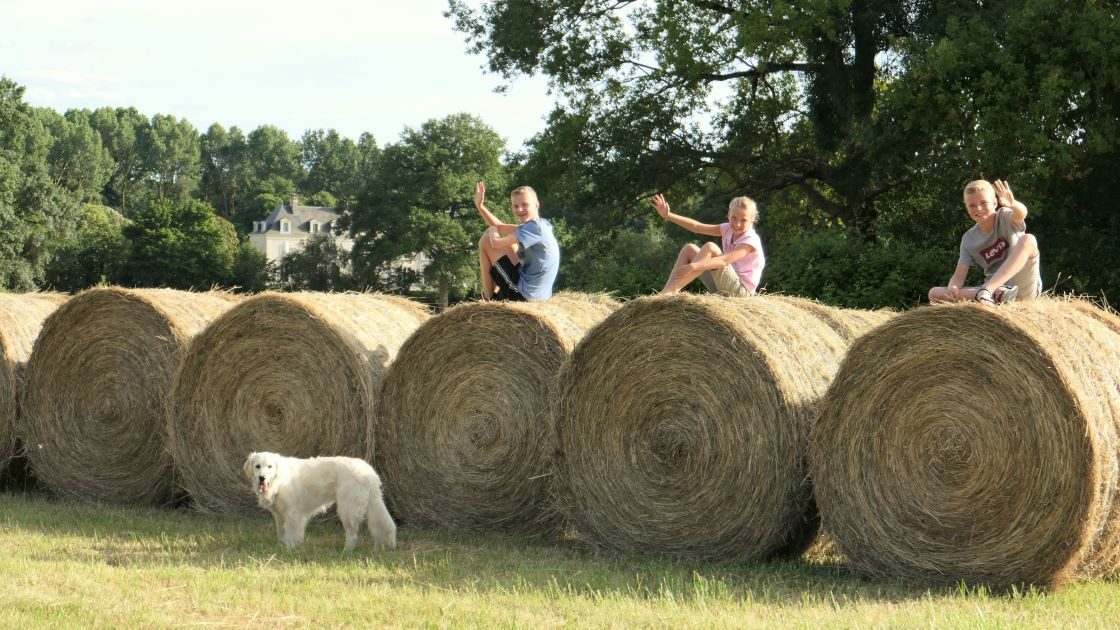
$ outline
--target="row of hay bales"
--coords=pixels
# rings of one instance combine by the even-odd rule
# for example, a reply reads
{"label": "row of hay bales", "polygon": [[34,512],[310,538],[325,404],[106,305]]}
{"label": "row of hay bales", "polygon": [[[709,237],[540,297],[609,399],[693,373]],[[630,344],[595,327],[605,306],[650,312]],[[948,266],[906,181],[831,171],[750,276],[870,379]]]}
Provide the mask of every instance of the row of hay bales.
{"label": "row of hay bales", "polygon": [[1053,584],[1111,573],[1120,561],[1117,440],[1120,382],[1110,371],[1120,358],[1120,320],[1083,302],[1049,300],[992,311],[971,306],[924,308],[901,314],[836,309],[796,298],[650,297],[619,304],[601,296],[565,294],[538,304],[464,303],[434,318],[413,302],[384,296],[347,294],[264,294],[239,302],[227,295],[95,288],[70,300],[48,319],[28,365],[22,422],[28,458],[37,475],[60,495],[124,502],[166,502],[185,489],[200,510],[255,511],[239,469],[246,452],[269,449],[291,455],[347,454],[375,461],[394,514],[408,524],[555,534],[565,527],[596,546],[722,559],[749,559],[799,553],[816,538],[821,522],[854,567],[870,575],[930,581]]}

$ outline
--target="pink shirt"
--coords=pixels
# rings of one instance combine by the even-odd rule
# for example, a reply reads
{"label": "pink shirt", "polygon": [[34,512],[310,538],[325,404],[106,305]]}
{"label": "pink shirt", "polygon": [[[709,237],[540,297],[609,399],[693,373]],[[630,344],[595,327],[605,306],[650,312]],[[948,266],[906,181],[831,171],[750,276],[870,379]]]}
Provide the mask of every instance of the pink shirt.
{"label": "pink shirt", "polygon": [[765,265],[765,258],[760,237],[752,226],[741,237],[732,242],[732,230],[729,223],[723,223],[719,226],[722,237],[722,251],[727,254],[740,244],[746,244],[753,248],[748,254],[736,262],[732,266],[744,287],[751,293],[755,293]]}

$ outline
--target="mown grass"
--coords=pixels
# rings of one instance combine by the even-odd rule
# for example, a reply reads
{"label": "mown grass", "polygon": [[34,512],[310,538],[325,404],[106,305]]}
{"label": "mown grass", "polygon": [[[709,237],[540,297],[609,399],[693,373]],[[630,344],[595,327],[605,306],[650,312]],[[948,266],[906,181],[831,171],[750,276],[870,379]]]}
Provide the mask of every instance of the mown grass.
{"label": "mown grass", "polygon": [[597,552],[575,542],[551,542],[499,535],[401,528],[397,551],[374,551],[365,537],[355,554],[342,554],[342,530],[335,519],[311,525],[306,545],[292,552],[280,550],[267,512],[256,518],[200,514],[184,510],[124,508],[61,501],[36,493],[0,495],[0,627],[290,626],[295,627],[544,627],[567,626],[626,627],[1051,627],[1113,627],[1120,611],[1120,581],[1102,581],[1076,585],[1054,593],[1032,591],[995,594],[981,587],[933,589],[907,584],[874,582],[849,574],[839,558],[820,551],[806,559],[757,563],[713,563]]}

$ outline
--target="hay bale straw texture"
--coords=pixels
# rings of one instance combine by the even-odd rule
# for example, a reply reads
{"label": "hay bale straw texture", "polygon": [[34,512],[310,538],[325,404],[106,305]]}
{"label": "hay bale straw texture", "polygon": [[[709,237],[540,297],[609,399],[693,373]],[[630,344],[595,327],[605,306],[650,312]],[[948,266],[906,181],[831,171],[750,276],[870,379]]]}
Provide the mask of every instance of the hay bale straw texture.
{"label": "hay bale straw texture", "polygon": [[1084,303],[1046,299],[991,308],[968,304],[917,309],[900,315],[855,342],[823,402],[813,435],[811,466],[823,523],[853,567],[871,576],[935,583],[985,583],[999,588],[1023,584],[1051,586],[1115,572],[1120,562],[1118,424],[1120,417],[1120,336],[1115,318]]}
{"label": "hay bale straw texture", "polygon": [[128,504],[163,504],[171,500],[173,487],[171,460],[166,451],[165,412],[173,376],[186,343],[216,316],[230,307],[237,298],[225,293],[192,293],[167,289],[128,289],[107,287],[87,290],[70,299],[45,320],[28,364],[22,411],[23,446],[34,475],[56,494],[83,500]]}
{"label": "hay bale straw texture", "polygon": [[[425,306],[402,298],[376,294],[266,293],[247,299],[217,320],[190,345],[175,381],[169,424],[170,446],[182,485],[202,511],[255,513],[260,510],[240,468],[251,451],[271,451],[294,457],[351,456],[373,461],[373,432],[377,398],[386,370],[406,339],[430,316]],[[395,490],[386,485],[386,495]]]}
{"label": "hay bale straw texture", "polygon": [[0,384],[0,471],[4,471],[15,452],[19,423],[19,400],[21,396],[24,371],[34,343],[45,319],[67,300],[68,296],[56,293],[40,293],[16,294],[0,293]]}
{"label": "hay bale straw texture", "polygon": [[578,534],[594,544],[620,550],[648,551],[718,559],[751,559],[801,551],[813,541],[818,527],[808,482],[806,460],[811,418],[847,347],[845,340],[820,318],[789,300],[684,295],[635,299],[625,305],[586,335],[561,371],[556,426],[560,451],[557,457],[557,495]]}
{"label": "hay bale straw texture", "polygon": [[849,342],[892,317],[895,313],[889,310],[880,310],[874,311],[839,308],[826,305],[817,301],[804,298],[783,295],[767,294],[767,298],[786,302],[803,310],[816,317],[826,324],[844,339]]}
{"label": "hay bale straw texture", "polygon": [[586,332],[619,306],[616,301],[597,295],[561,293],[546,301],[527,303],[479,302],[459,305],[425,323],[407,342],[385,378],[377,436],[378,463],[390,492],[391,510],[409,524],[541,534],[553,533],[563,520],[550,505],[551,458],[553,449],[550,408],[557,391],[557,376],[562,363]]}

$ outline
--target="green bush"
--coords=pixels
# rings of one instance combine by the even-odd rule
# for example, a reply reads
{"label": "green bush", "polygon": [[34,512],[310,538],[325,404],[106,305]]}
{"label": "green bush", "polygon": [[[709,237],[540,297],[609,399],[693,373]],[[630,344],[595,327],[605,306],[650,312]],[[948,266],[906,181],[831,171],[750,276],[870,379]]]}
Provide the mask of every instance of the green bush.
{"label": "green bush", "polygon": [[956,250],[902,242],[867,242],[851,236],[843,230],[832,230],[805,235],[798,239],[776,244],[768,248],[762,286],[768,291],[813,298],[832,305],[850,308],[908,308],[925,301],[930,287],[944,285],[955,269],[958,254]]}

